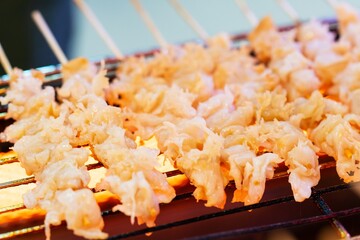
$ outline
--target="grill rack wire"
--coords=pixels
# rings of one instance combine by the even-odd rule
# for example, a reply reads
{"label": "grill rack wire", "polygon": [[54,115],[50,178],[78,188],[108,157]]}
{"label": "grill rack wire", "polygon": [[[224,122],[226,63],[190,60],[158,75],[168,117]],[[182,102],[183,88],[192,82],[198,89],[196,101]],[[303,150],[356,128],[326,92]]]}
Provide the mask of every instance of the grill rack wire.
{"label": "grill rack wire", "polygon": [[[280,229],[287,229],[300,238],[304,235],[304,230],[310,229],[306,239],[315,239],[312,235],[318,232],[311,230],[313,226],[331,226],[334,232],[342,239],[360,239],[360,228],[355,226],[360,220],[360,198],[352,190],[360,187],[360,183],[348,184],[342,183],[337,176],[335,169],[335,163],[333,159],[326,156],[320,157],[322,179],[318,186],[314,187],[310,198],[302,203],[294,203],[294,199],[288,186],[285,189],[286,194],[284,195],[284,184],[287,184],[287,174],[285,169],[276,172],[274,179],[267,181],[267,185],[263,199],[259,203],[247,206],[240,204],[231,204],[227,203],[224,210],[203,207],[203,203],[196,203],[192,196],[192,187],[188,185],[177,189],[177,195],[171,204],[162,205],[160,209],[171,207],[165,212],[177,211],[177,202],[193,202],[185,217],[169,221],[162,219],[164,213],[160,213],[157,226],[149,228],[142,226],[127,226],[128,230],[119,233],[117,227],[110,229],[110,239],[142,239],[145,234],[153,233],[147,239],[167,239],[175,231],[180,238],[193,239],[257,239],[268,236],[269,231]],[[0,239],[18,238],[23,239],[36,239],[43,236],[44,225],[38,221],[35,225],[25,226],[18,225],[14,228],[10,228],[0,222]],[[235,222],[235,226],[201,230],[197,233],[191,231],[198,226],[207,227],[207,222],[215,221],[215,225],[229,225],[225,220],[236,221],[239,214],[249,216],[254,215],[258,218],[274,218],[274,220],[259,221],[261,223],[250,224],[244,227],[244,219],[238,218],[239,223]],[[273,214],[286,215],[283,209],[288,205],[296,208],[305,209],[310,208],[317,214],[301,213],[298,217],[296,212],[289,218],[280,220]],[[0,190],[34,182],[34,177],[30,176],[22,179],[0,183]],[[61,75],[59,69],[46,74],[46,80],[45,85],[61,86]],[[105,62],[109,78],[115,78],[117,65],[121,64],[121,60],[108,58]],[[129,220],[119,212],[112,212],[109,207],[101,212],[107,225],[107,218],[123,218],[123,223]],[[0,209],[0,219],[6,214],[19,211],[25,208],[22,203]],[[52,235],[67,236],[67,239],[76,237],[70,232],[65,230],[64,224],[59,227],[52,227]],[[3,119],[8,106],[0,106],[1,120],[0,124],[3,129],[10,121]],[[337,33],[337,22],[332,19],[326,19],[321,22],[328,24],[330,30]],[[149,51],[135,54],[133,56],[150,57],[161,50],[154,49]],[[230,36],[234,42],[246,41],[247,33]],[[0,158],[0,166],[16,162],[16,157]],[[8,81],[0,81],[0,94],[5,94],[8,87]],[[7,143],[0,143],[1,152],[6,152],[11,145]],[[100,163],[87,165],[88,170],[103,167]],[[281,32],[297,27],[292,25],[279,28]],[[202,209],[202,213],[192,215],[193,207]],[[178,175],[179,171],[175,170],[167,173],[168,177]],[[281,188],[282,194],[275,193],[275,197],[270,191]],[[229,192],[234,189],[233,182],[225,189]],[[266,213],[269,208],[275,208],[275,212]],[[265,210],[265,214],[254,214]],[[339,201],[343,204],[333,204]],[[344,204],[349,206],[338,206]]]}

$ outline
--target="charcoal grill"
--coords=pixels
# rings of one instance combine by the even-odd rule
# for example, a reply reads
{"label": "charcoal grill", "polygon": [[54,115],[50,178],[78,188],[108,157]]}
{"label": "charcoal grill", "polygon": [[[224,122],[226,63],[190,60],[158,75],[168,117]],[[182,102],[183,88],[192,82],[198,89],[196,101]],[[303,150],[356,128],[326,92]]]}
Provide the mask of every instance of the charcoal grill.
{"label": "charcoal grill", "polygon": [[[109,239],[242,239],[272,239],[281,231],[293,237],[287,239],[327,239],[325,233],[344,239],[360,239],[360,183],[346,184],[341,181],[336,172],[334,160],[327,156],[320,156],[321,179],[318,185],[313,188],[313,192],[310,198],[301,203],[295,202],[292,193],[285,168],[280,168],[276,171],[274,179],[267,181],[265,193],[260,203],[244,207],[243,203],[230,203],[235,186],[230,182],[226,189],[228,200],[223,210],[205,207],[203,202],[198,202],[192,197],[193,187],[186,182],[176,188],[177,196],[171,203],[161,205],[161,211],[156,221],[157,226],[148,228],[143,225],[131,224],[128,217],[119,212],[112,212],[111,207],[118,203],[117,199],[111,196],[104,197],[100,204],[105,223],[105,232],[109,233]],[[22,204],[0,208],[0,239],[44,239],[44,212],[40,210],[26,210]],[[80,239],[67,229],[65,224],[58,226],[52,227],[52,239]],[[14,187],[35,182],[33,177],[28,177],[0,183],[0,190]],[[48,80],[45,84],[56,86],[61,85],[61,73],[57,70],[45,75]],[[113,58],[105,61],[109,77],[113,79],[117,66],[122,62]],[[16,156],[0,157],[0,167],[17,162]],[[246,41],[246,34],[239,34],[231,37],[234,42]],[[337,23],[332,20],[325,20],[332,31],[337,32]],[[160,50],[156,49],[134,55],[149,57]],[[0,85],[1,92],[5,92],[9,84],[4,80]],[[1,152],[9,151],[9,144],[1,143]],[[177,170],[166,173],[169,178],[181,174]],[[88,165],[88,170],[103,167],[98,163]],[[0,124],[2,129],[9,124],[9,120],[2,119]],[[295,26],[286,26],[279,29],[283,31],[290,29]],[[6,111],[6,106],[1,106],[0,112]],[[103,191],[95,195],[106,195]]]}

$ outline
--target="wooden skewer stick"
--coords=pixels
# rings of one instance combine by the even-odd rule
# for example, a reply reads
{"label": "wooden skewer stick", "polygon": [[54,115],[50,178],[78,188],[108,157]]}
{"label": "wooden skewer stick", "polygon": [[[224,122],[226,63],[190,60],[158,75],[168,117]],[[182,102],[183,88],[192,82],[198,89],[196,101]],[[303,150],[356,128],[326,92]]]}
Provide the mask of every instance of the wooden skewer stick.
{"label": "wooden skewer stick", "polygon": [[114,42],[108,33],[98,19],[90,7],[82,0],[74,0],[74,2],[80,10],[83,13],[90,23],[95,29],[99,35],[103,40],[107,46],[115,56],[116,58],[121,59],[123,58],[123,55]]}
{"label": "wooden skewer stick", "polygon": [[144,22],[147,26],[150,31],[157,42],[161,47],[161,48],[165,48],[169,45],[168,44],[164,38],[161,33],[157,28],[152,20],[149,15],[138,0],[130,0],[134,7],[138,13],[142,18]]}
{"label": "wooden skewer stick", "polygon": [[64,64],[68,62],[68,60],[58,43],[50,29],[44,19],[41,13],[37,10],[36,10],[31,13],[32,17],[37,26],[47,42],[50,47],[58,60],[61,64]]}
{"label": "wooden skewer stick", "polygon": [[3,67],[6,73],[6,74],[10,76],[12,72],[12,67],[7,57],[3,48],[2,47],[2,46],[0,42],[0,60],[1,64]]}
{"label": "wooden skewer stick", "polygon": [[252,26],[253,27],[257,25],[258,23],[258,19],[254,13],[252,12],[247,3],[246,0],[235,0],[240,9],[246,17]]}
{"label": "wooden skewer stick", "polygon": [[276,1],[279,5],[284,11],[295,23],[299,23],[300,22],[300,18],[298,13],[297,12],[290,4],[287,0],[276,0]]}
{"label": "wooden skewer stick", "polygon": [[178,13],[188,24],[193,30],[202,40],[206,41],[209,37],[208,33],[206,32],[196,20],[197,19],[193,18],[191,14],[176,0],[170,0],[170,2],[174,8]]}

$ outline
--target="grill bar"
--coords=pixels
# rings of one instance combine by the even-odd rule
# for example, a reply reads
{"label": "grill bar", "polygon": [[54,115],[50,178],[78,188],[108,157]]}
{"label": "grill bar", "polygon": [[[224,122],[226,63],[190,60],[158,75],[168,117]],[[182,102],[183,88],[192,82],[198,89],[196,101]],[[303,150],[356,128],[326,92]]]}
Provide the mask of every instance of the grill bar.
{"label": "grill bar", "polygon": [[233,214],[240,212],[253,210],[259,208],[269,206],[280,203],[288,202],[294,199],[292,195],[287,197],[281,198],[247,206],[240,207],[209,214],[199,216],[166,224],[148,228],[126,233],[113,236],[109,238],[109,240],[120,239],[135,236],[141,235],[170,228],[180,226],[210,219],[228,215]]}
{"label": "grill bar", "polygon": [[30,228],[25,228],[18,230],[5,233],[0,233],[0,239],[8,239],[23,235],[33,232],[39,231],[44,229],[46,227],[43,225],[38,225],[40,226],[28,227]]}
{"label": "grill bar", "polygon": [[[14,187],[31,183],[35,183],[36,181],[33,175],[29,177],[23,178],[10,181],[6,182],[0,183],[0,190],[12,187]],[[95,164],[91,164],[87,165],[87,169],[90,170],[99,168],[104,166],[100,163],[93,163]],[[172,170],[174,171],[166,172],[166,173],[168,177],[175,176],[181,173],[177,170]]]}
{"label": "grill bar", "polygon": [[[323,194],[351,188],[352,185],[344,184],[328,187],[314,192],[311,198],[317,205],[320,210],[323,209],[323,214],[311,217],[304,218],[259,226],[228,231],[219,232],[203,236],[199,236],[188,238],[193,240],[198,239],[213,239],[240,236],[240,235],[267,231],[282,228],[287,228],[302,225],[328,221],[335,224],[336,228],[340,228],[344,233],[343,237],[350,237],[346,230],[336,218],[360,214],[360,207],[353,208],[335,212],[333,212],[321,197],[321,194]],[[294,201],[293,196],[287,196],[270,200],[247,206],[243,206],[208,214],[206,214],[195,217],[160,225],[154,227],[142,229],[121,234],[115,235],[108,238],[112,240],[117,239],[123,239],[131,237],[138,236],[153,232],[164,230],[171,228],[220,217],[224,216],[271,206],[278,204]],[[6,233],[0,234],[0,239],[8,239],[17,236],[23,235],[28,233],[42,230],[45,225],[38,225],[36,226],[27,228]],[[191,197],[192,193],[186,193],[177,196],[173,201]],[[115,214],[120,214],[117,212],[113,212],[109,210],[101,212],[104,217]]]}
{"label": "grill bar", "polygon": [[25,184],[34,183],[35,181],[34,177],[32,176],[30,177],[23,178],[21,179],[17,179],[15,180],[2,183],[0,183],[0,190],[3,189],[11,187],[14,187]]}
{"label": "grill bar", "polygon": [[[287,228],[294,227],[307,224],[316,223],[328,220],[337,217],[348,216],[360,213],[360,207],[357,208],[345,210],[334,213],[327,215],[323,215],[305,218],[300,219],[292,221],[283,222],[250,228],[232,230],[230,231],[226,231],[195,237],[187,238],[187,240],[193,240],[214,239],[221,239],[238,236],[252,233],[263,232],[283,228]],[[118,239],[120,238],[115,238]]]}
{"label": "grill bar", "polygon": [[24,204],[20,203],[21,204],[18,204],[6,207],[0,209],[0,214],[2,214],[8,212],[12,212],[18,210],[23,209],[25,208]]}
{"label": "grill bar", "polygon": [[[5,188],[14,187],[31,183],[35,183],[36,182],[34,176],[29,176],[31,177],[28,177],[2,183],[0,183],[0,190]],[[87,167],[88,170],[96,169],[104,166],[99,161],[98,163],[88,164]],[[167,177],[170,177],[175,176],[182,173],[178,170],[171,170],[173,171],[166,172]],[[288,175],[286,171],[282,171],[275,174],[273,179],[280,178]],[[14,162],[18,162],[17,157],[4,161],[3,165],[4,164],[12,163]],[[325,163],[323,167],[322,166],[322,163],[321,166],[322,168],[328,168],[329,167],[334,166],[335,162],[330,162],[332,163]]]}
{"label": "grill bar", "polygon": [[[207,220],[233,214],[246,211],[249,211],[260,208],[288,202],[294,201],[293,195],[291,195],[251,205],[239,207],[221,211],[214,213],[202,215],[195,217],[173,222],[153,227],[142,229],[135,231],[121,234],[110,237],[111,240],[120,239],[142,235],[144,234],[176,227],[201,221]],[[253,233],[253,232],[269,230],[282,227],[289,227],[307,223],[313,223],[330,219],[333,220],[335,217],[348,216],[360,213],[360,207],[336,212],[335,213],[331,211],[322,215],[308,218],[304,218],[297,220],[273,224],[251,228],[239,229],[232,231],[227,231],[223,234],[237,234],[230,236],[235,236],[240,234]],[[347,184],[340,184],[342,185],[333,186],[322,190],[320,194],[323,194],[349,188],[351,187]],[[211,234],[199,239],[206,239],[208,236],[211,240],[217,237],[226,237],[224,236],[218,236],[217,233],[211,238]],[[319,193],[314,193],[311,198],[315,201],[314,198],[316,199]]]}
{"label": "grill bar", "polygon": [[[31,183],[35,183],[36,181],[33,175],[29,177],[23,178],[10,181],[2,183],[0,183],[0,190],[3,189],[7,188],[14,187]],[[89,164],[87,165],[87,169],[90,170],[99,168],[103,166],[101,163],[92,163],[94,164]],[[13,159],[11,160],[6,163],[17,162],[17,159]]]}
{"label": "grill bar", "polygon": [[13,162],[18,162],[18,158],[15,156],[10,156],[12,157],[1,158],[0,161],[0,166],[6,164],[15,163]]}
{"label": "grill bar", "polygon": [[[317,193],[315,189],[315,191],[313,199],[314,201],[317,205],[320,210],[321,210],[323,214],[328,215],[334,214],[333,213],[333,212],[320,194]],[[350,235],[342,224],[335,218],[331,218],[331,224],[337,231],[339,237],[342,238],[349,238],[350,236]]]}

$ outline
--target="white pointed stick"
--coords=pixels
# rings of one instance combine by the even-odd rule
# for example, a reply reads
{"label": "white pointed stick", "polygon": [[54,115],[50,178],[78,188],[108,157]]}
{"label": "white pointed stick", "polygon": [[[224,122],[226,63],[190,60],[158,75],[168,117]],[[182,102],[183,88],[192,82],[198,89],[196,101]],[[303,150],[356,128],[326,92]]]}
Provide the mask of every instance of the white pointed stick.
{"label": "white pointed stick", "polygon": [[83,13],[90,23],[94,28],[105,43],[107,46],[115,56],[116,58],[121,59],[123,58],[123,55],[114,42],[108,33],[98,19],[90,7],[82,0],[74,0],[74,2],[82,13]]}
{"label": "white pointed stick", "polygon": [[61,64],[64,64],[68,62],[68,60],[58,43],[50,29],[44,19],[41,13],[37,10],[36,10],[31,13],[32,17],[37,26],[47,42],[50,47],[58,60]]}
{"label": "white pointed stick", "polygon": [[298,13],[297,12],[290,4],[287,0],[276,0],[276,1],[278,4],[284,11],[295,23],[299,23],[300,22],[300,18]]}
{"label": "white pointed stick", "polygon": [[206,41],[209,37],[208,33],[207,33],[190,13],[176,0],[170,0],[170,2],[174,8],[178,13],[188,24],[193,30],[202,40]]}
{"label": "white pointed stick", "polygon": [[248,20],[252,26],[253,27],[257,25],[259,21],[255,14],[252,12],[247,3],[246,0],[235,0],[235,1],[240,9]]}
{"label": "white pointed stick", "polygon": [[6,73],[6,74],[10,76],[12,72],[12,68],[10,63],[7,57],[3,48],[2,47],[1,42],[0,44],[0,60],[1,64],[3,67]]}
{"label": "white pointed stick", "polygon": [[165,48],[169,45],[168,44],[164,38],[161,33],[155,25],[149,15],[138,0],[130,0],[132,4],[138,13],[142,18],[144,22],[147,26],[149,30],[150,31],[157,42],[161,47],[161,48]]}

